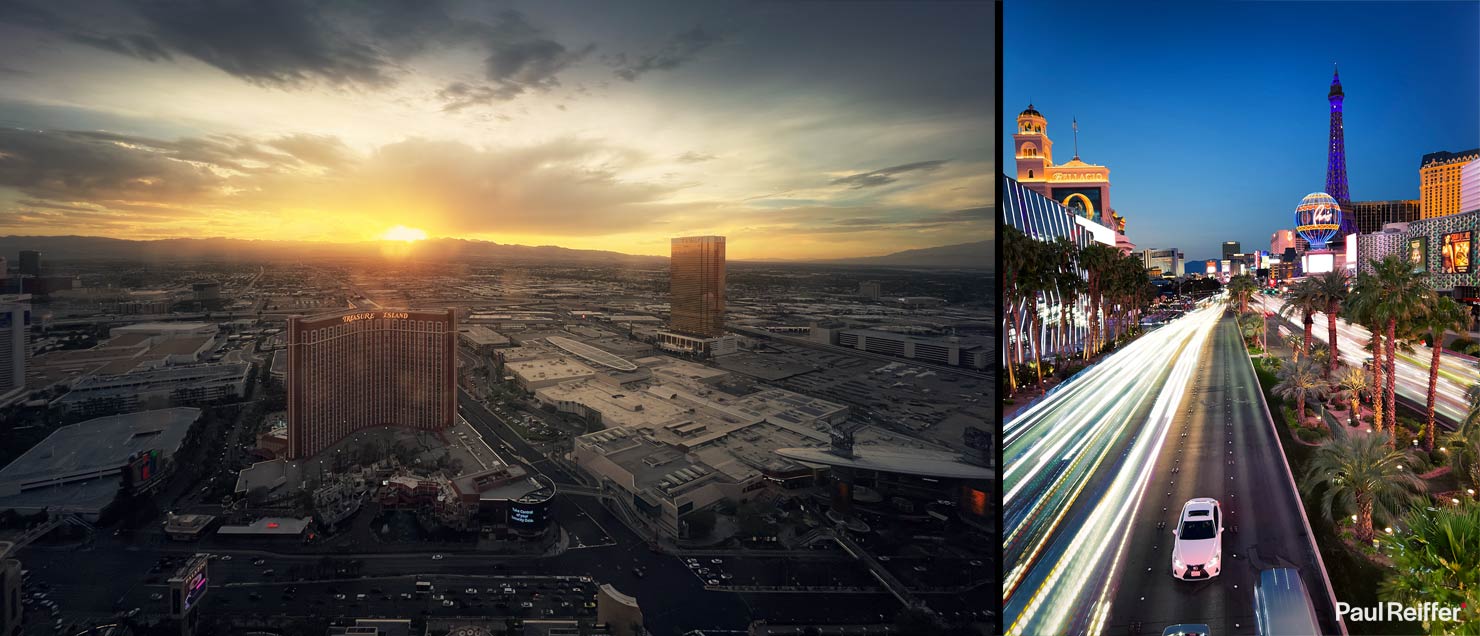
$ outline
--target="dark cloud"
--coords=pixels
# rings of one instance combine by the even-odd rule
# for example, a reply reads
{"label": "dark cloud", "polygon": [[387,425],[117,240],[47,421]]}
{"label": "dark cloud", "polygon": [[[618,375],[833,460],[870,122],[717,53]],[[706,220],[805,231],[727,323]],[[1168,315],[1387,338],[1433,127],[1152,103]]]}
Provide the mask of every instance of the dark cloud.
{"label": "dark cloud", "polygon": [[321,82],[332,85],[377,88],[393,85],[403,71],[400,62],[434,47],[462,46],[486,51],[483,73],[490,85],[470,87],[466,95],[454,95],[449,104],[453,110],[472,104],[506,100],[529,91],[546,90],[559,84],[557,75],[590,54],[595,45],[572,49],[543,33],[517,11],[503,11],[487,21],[455,17],[452,3],[445,0],[368,0],[356,4],[326,0],[123,0],[106,6],[120,14],[117,24],[89,25],[90,16],[76,9],[64,15],[32,0],[0,1],[0,21],[57,34],[80,44],[149,61],[173,60],[177,54],[192,57],[243,80],[263,85],[289,87]]}
{"label": "dark cloud", "polygon": [[207,168],[171,158],[171,150],[100,135],[71,131],[34,131],[0,127],[0,187],[12,187],[36,199],[71,201],[178,201],[202,195],[221,184],[222,179]]}
{"label": "dark cloud", "polygon": [[618,54],[609,58],[609,62],[615,69],[614,74],[628,81],[634,81],[644,74],[656,70],[672,70],[690,61],[707,48],[724,41],[724,36],[707,31],[701,26],[697,26],[692,29],[676,34],[663,44],[657,52],[631,59],[624,54]]}
{"label": "dark cloud", "polygon": [[853,189],[883,186],[897,181],[896,175],[912,172],[933,172],[951,160],[931,160],[893,166],[869,172],[850,175],[834,179],[830,183],[834,185],[845,185]]}
{"label": "dark cloud", "polygon": [[169,0],[140,3],[137,8],[155,35],[172,47],[231,74],[256,83],[272,85],[294,85],[313,80],[325,80],[332,84],[389,85],[392,63],[377,49],[339,30],[317,5],[291,0],[209,0],[205,2]]}

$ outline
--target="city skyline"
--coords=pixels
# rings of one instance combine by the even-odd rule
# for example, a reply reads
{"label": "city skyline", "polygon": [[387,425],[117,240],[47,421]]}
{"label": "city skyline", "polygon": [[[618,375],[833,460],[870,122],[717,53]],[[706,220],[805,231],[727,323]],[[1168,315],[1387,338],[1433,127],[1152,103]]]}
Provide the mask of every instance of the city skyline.
{"label": "city skyline", "polygon": [[[1448,55],[1449,43],[1463,41],[1480,15],[1480,7],[1472,3],[1337,3],[1223,4],[1163,7],[1153,15],[1082,2],[1007,4],[1004,20],[1023,29],[1074,17],[1100,27],[1050,48],[1021,46],[1034,39],[1008,37],[1004,47],[1004,108],[1000,130],[1011,132],[1014,115],[1030,102],[1048,119],[1048,133],[1061,145],[1074,141],[1070,120],[1079,122],[1079,152],[1086,162],[1110,166],[1117,211],[1127,218],[1127,234],[1140,248],[1179,248],[1193,258],[1215,254],[1222,241],[1237,240],[1250,249],[1266,249],[1271,233],[1292,226],[1293,210],[1303,196],[1325,188],[1329,110],[1327,94],[1335,64],[1343,84],[1347,174],[1353,201],[1418,199],[1420,159],[1426,153],[1475,147],[1480,127],[1471,114],[1480,110],[1480,91],[1463,80],[1480,74],[1480,64],[1471,57]],[[1162,88],[1150,99],[1144,91],[1124,91],[1126,81],[1154,75]],[[1235,46],[1244,33],[1261,33],[1259,47]],[[1312,29],[1347,34],[1342,38],[1308,37]],[[1003,165],[1011,165],[1010,148],[1004,147]],[[1189,213],[1200,216],[1197,224],[1186,224]],[[1366,44],[1385,41],[1380,51]]]}
{"label": "city skyline", "polygon": [[815,6],[739,5],[603,7],[610,19],[591,23],[587,4],[514,4],[500,9],[469,3],[445,2],[405,7],[384,2],[357,13],[335,5],[273,5],[247,19],[224,6],[165,12],[112,3],[81,5],[12,4],[1,12],[0,156],[0,234],[76,234],[138,239],[211,236],[344,242],[450,237],[661,256],[671,235],[723,234],[732,237],[732,259],[822,259],[873,255],[991,239],[991,136],[966,133],[986,129],[991,107],[991,43],[973,36],[992,15],[989,5],[865,5],[843,13]]}

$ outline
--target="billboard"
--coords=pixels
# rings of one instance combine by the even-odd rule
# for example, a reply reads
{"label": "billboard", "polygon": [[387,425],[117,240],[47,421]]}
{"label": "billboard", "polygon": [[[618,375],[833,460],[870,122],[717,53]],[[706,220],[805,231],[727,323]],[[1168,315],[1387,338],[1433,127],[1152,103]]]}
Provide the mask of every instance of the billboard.
{"label": "billboard", "polygon": [[1413,267],[1413,272],[1424,272],[1427,268],[1427,236],[1419,236],[1411,239],[1407,242],[1406,257],[1408,261]]}
{"label": "billboard", "polygon": [[197,554],[171,578],[172,593],[171,614],[176,617],[187,614],[204,596],[208,588],[208,580],[207,569],[208,558],[202,554]]}
{"label": "billboard", "polygon": [[1472,269],[1473,230],[1467,230],[1443,235],[1441,250],[1441,272],[1448,274],[1466,274],[1471,273]]}

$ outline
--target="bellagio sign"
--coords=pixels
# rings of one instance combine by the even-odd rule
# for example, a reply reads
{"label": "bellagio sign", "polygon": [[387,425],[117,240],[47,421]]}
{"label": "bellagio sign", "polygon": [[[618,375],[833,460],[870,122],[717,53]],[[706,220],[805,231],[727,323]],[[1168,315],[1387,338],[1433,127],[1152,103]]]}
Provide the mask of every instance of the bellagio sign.
{"label": "bellagio sign", "polygon": [[343,322],[347,323],[361,320],[378,318],[385,319],[407,319],[410,315],[406,312],[366,312],[364,313],[351,314],[342,317]]}

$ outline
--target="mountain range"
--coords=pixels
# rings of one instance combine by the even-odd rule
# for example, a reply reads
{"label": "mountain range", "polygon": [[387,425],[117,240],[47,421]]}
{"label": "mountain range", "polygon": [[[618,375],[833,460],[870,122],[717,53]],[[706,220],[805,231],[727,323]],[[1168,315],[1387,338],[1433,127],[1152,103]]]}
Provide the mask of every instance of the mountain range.
{"label": "mountain range", "polygon": [[[186,260],[260,260],[293,261],[325,257],[334,258],[377,257],[386,249],[401,249],[398,245],[378,241],[349,243],[232,239],[225,238],[134,240],[84,236],[0,236],[0,256],[13,257],[21,250],[39,250],[45,260],[116,260],[154,262]],[[555,246],[532,246],[450,238],[437,238],[418,242],[408,246],[414,258],[454,261],[501,261],[514,263],[643,266],[663,267],[669,258],[661,256],[633,255],[613,251],[573,249]],[[752,261],[759,263],[798,263],[935,268],[982,268],[995,261],[992,241],[978,242],[908,250],[880,256],[840,259],[784,260],[768,259]]]}

